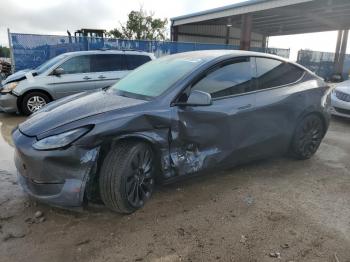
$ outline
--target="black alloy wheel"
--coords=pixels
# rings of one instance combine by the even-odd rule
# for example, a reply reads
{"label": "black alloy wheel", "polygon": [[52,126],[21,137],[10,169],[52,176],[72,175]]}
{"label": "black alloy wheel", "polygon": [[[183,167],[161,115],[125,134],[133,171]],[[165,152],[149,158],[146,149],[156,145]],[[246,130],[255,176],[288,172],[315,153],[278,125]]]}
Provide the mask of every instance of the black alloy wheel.
{"label": "black alloy wheel", "polygon": [[145,202],[150,198],[153,192],[155,181],[155,157],[152,149],[147,143],[125,142],[119,144],[116,148],[110,151],[107,155],[103,163],[100,174],[100,191],[102,200],[108,208],[120,213],[131,213],[144,206]]}
{"label": "black alloy wheel", "polygon": [[133,206],[137,207],[141,207],[144,203],[150,196],[153,190],[154,180],[152,174],[152,170],[153,158],[151,150],[147,147],[143,147],[134,154],[131,164],[132,172],[129,173],[126,179],[126,184],[127,196],[129,201]]}
{"label": "black alloy wheel", "polygon": [[292,144],[292,150],[295,156],[299,159],[308,159],[315,154],[321,143],[324,135],[324,126],[322,121],[319,116],[315,115],[309,115],[304,118],[299,124],[296,130]]}

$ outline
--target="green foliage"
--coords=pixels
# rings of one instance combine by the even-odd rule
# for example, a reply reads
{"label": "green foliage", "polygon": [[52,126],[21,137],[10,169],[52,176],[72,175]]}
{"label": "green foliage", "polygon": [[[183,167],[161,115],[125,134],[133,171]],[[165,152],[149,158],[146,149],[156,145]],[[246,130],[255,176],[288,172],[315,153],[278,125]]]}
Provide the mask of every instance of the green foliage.
{"label": "green foliage", "polygon": [[0,57],[10,57],[10,49],[7,47],[1,46],[0,44]]}
{"label": "green foliage", "polygon": [[119,28],[116,28],[108,32],[109,36],[117,38],[136,39],[159,40],[166,40],[166,30],[167,32],[166,26],[169,20],[165,19],[154,18],[154,13],[148,13],[141,8],[139,11],[131,11],[128,16],[128,20],[125,25],[121,24]]}

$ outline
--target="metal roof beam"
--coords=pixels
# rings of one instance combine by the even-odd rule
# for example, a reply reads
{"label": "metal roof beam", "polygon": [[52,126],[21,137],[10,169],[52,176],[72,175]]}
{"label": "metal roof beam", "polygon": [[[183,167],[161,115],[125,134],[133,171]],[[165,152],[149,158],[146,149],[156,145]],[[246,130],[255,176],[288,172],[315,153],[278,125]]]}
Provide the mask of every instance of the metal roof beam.
{"label": "metal roof beam", "polygon": [[[329,31],[333,31],[336,29],[330,29],[323,27],[317,27],[311,26],[313,27],[304,28],[300,28],[294,29],[296,28],[288,29],[283,29],[282,31],[278,29],[274,30],[266,31],[266,34],[269,36],[278,36],[287,35],[300,34],[309,33],[322,32]],[[340,28],[343,29],[345,28]]]}
{"label": "metal roof beam", "polygon": [[[307,22],[314,21],[310,17],[306,17],[302,15],[298,14],[300,15],[296,15],[285,17],[287,16],[281,17],[283,16],[276,15],[274,19],[270,18],[261,21],[260,17],[253,17],[253,21],[254,27],[259,26],[257,27],[268,26],[284,23],[296,23],[300,21]],[[350,12],[350,4],[349,2],[349,7],[342,10],[343,11],[330,12],[332,13],[326,12],[317,14],[317,16],[322,16],[327,19],[329,20],[333,20],[335,25],[335,20],[339,21],[339,17],[347,17],[349,12]],[[225,19],[221,19],[211,20],[199,23],[195,23],[195,24],[204,25],[226,25],[227,21],[226,17]],[[230,23],[237,26],[235,27],[240,27],[240,20],[236,19],[232,19]],[[315,23],[319,24],[319,22]]]}
{"label": "metal roof beam", "polygon": [[[301,20],[299,21],[290,22],[284,23],[273,23],[261,25],[259,24],[254,24],[253,28],[254,30],[258,30],[267,31],[272,28],[281,28],[298,27],[302,29],[304,27],[314,26],[317,27],[321,24],[311,20]],[[350,20],[348,17],[347,20],[338,20],[337,26],[335,27],[328,26],[324,25],[320,25],[326,29],[331,30],[338,30],[338,29],[350,24]]]}
{"label": "metal roof beam", "polygon": [[299,16],[305,17],[310,19],[318,23],[320,23],[326,26],[333,27],[337,27],[338,25],[337,23],[333,21],[315,14],[308,12],[305,11],[301,9],[297,8],[293,7],[295,8],[282,9],[280,10],[281,14],[288,16],[292,13],[293,14],[299,14]]}
{"label": "metal roof beam", "polygon": [[[288,16],[280,16],[276,17],[273,19],[259,19],[259,17],[254,17],[253,22],[255,24],[259,23],[260,24],[269,24],[277,22],[286,22],[295,20],[306,19],[310,20],[311,18],[304,15],[299,12],[298,15]],[[334,12],[330,13],[329,12],[321,13],[317,13],[317,16],[322,16],[327,19],[338,18],[341,16],[348,16],[348,14],[350,11],[350,5],[349,7],[341,11]]]}

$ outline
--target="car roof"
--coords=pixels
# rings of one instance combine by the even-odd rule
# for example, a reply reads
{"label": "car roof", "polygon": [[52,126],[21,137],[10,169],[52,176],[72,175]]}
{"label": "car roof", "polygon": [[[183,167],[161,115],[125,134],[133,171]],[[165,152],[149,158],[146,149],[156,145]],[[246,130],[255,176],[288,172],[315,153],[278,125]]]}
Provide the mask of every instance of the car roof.
{"label": "car roof", "polygon": [[266,53],[250,51],[236,50],[204,50],[200,51],[193,51],[181,53],[174,54],[171,56],[175,57],[178,56],[182,58],[189,59],[200,58],[204,59],[208,61],[213,60],[217,60],[231,58],[246,56],[258,57],[275,59],[289,63],[294,65],[316,76],[313,72],[303,66],[288,59],[275,55]]}
{"label": "car roof", "polygon": [[222,57],[226,57],[228,56],[234,58],[234,57],[249,56],[253,56],[271,58],[277,59],[290,62],[288,60],[279,56],[274,55],[265,53],[249,51],[237,50],[203,50],[201,51],[192,51],[183,53],[179,53],[172,55],[175,56],[180,56],[186,58],[195,58],[200,57],[208,59],[206,60],[216,59]]}
{"label": "car roof", "polygon": [[71,56],[84,55],[103,54],[127,54],[138,55],[142,55],[153,56],[153,54],[148,52],[133,50],[110,50],[106,49],[108,50],[98,50],[80,51],[70,52],[64,53],[64,55]]}

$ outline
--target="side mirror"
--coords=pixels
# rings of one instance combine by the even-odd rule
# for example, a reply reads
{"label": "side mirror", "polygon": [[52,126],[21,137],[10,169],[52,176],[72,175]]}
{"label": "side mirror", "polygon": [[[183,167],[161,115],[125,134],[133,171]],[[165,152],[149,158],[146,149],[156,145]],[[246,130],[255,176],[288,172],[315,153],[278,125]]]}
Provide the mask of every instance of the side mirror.
{"label": "side mirror", "polygon": [[212,104],[212,99],[210,94],[202,91],[197,90],[193,90],[190,94],[186,103],[186,105],[199,106],[207,106]]}
{"label": "side mirror", "polygon": [[64,74],[64,69],[59,67],[60,68],[57,68],[51,73],[56,76],[62,76],[60,75]]}

